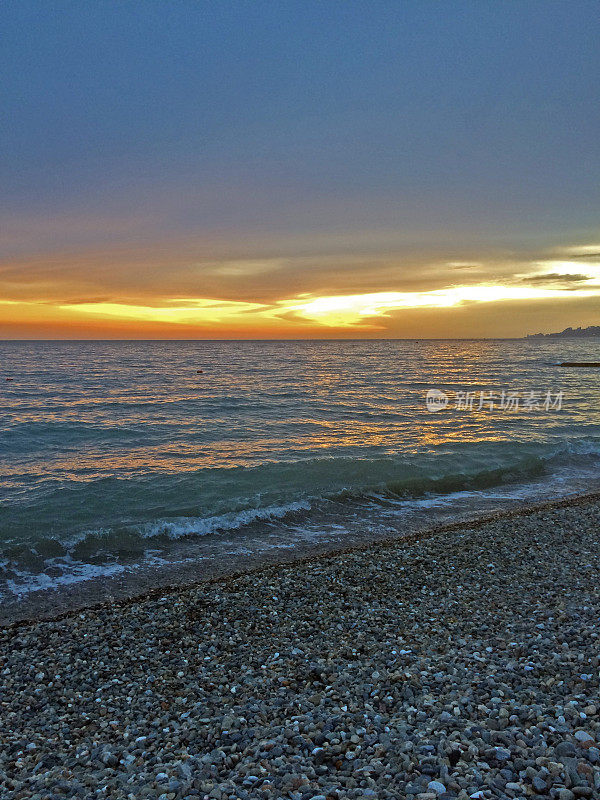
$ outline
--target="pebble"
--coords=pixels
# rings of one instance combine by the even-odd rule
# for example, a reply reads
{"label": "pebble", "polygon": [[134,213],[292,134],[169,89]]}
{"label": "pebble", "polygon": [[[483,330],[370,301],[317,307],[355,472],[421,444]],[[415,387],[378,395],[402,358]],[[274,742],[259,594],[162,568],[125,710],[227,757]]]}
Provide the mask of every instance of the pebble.
{"label": "pebble", "polygon": [[562,787],[558,792],[558,796],[559,800],[574,800],[575,795],[569,789]]}
{"label": "pebble", "polygon": [[438,781],[432,781],[428,783],[427,789],[431,792],[435,793],[437,795],[441,794],[446,792],[446,788],[443,784]]}
{"label": "pebble", "polygon": [[563,741],[558,744],[555,749],[556,755],[559,757],[574,758],[577,754],[576,748],[572,743],[567,741]]}
{"label": "pebble", "polygon": [[511,754],[509,750],[497,746],[494,750],[494,756],[496,760],[502,762],[510,760]]}

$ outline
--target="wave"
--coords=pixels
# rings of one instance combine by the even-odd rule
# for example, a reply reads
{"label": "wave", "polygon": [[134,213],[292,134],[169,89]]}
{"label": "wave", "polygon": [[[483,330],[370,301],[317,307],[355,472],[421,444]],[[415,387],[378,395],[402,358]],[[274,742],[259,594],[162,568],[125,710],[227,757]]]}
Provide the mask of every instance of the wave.
{"label": "wave", "polygon": [[292,516],[311,511],[312,505],[307,501],[299,501],[280,506],[269,506],[262,508],[251,508],[209,517],[187,517],[160,520],[136,526],[125,526],[84,532],[66,545],[67,552],[78,558],[83,558],[109,546],[110,552],[123,551],[131,555],[137,543],[139,550],[184,538],[201,537],[232,532],[263,522],[288,519]]}
{"label": "wave", "polygon": [[[105,479],[54,489],[52,498],[46,496],[40,505],[23,509],[0,507],[0,523],[6,537],[0,547],[0,574],[9,579],[18,571],[43,572],[49,564],[69,569],[66,559],[78,564],[135,563],[150,551],[167,552],[173,542],[225,535],[247,537],[268,526],[283,529],[314,524],[316,520],[336,518],[342,526],[349,511],[354,515],[421,498],[442,498],[463,493],[484,493],[499,487],[549,480],[562,471],[599,473],[600,443],[597,439],[580,439],[542,448],[541,454],[529,443],[509,448],[471,447],[468,451],[431,453],[401,461],[390,457],[375,459],[334,458],[208,471],[202,476],[154,476],[146,482]],[[21,529],[35,530],[36,515],[45,515],[53,507],[64,529],[41,531],[38,518],[37,536],[18,536]],[[109,517],[103,526],[85,524],[85,512],[94,520]],[[118,507],[121,502],[124,515],[110,518],[107,506]],[[139,515],[127,514],[127,500]],[[14,536],[6,536],[12,522]],[[194,494],[203,493],[202,502]]]}
{"label": "wave", "polygon": [[[383,497],[387,497],[403,499],[414,499],[430,495],[444,495],[473,490],[481,490],[516,482],[522,482],[546,474],[546,462],[541,458],[532,457],[512,465],[495,469],[485,469],[470,474],[464,472],[445,474],[438,477],[419,477],[399,479],[386,483],[383,489]],[[351,498],[358,499],[363,496],[372,497],[375,493],[371,490],[357,492],[345,491],[339,494],[341,498]],[[382,496],[380,492],[376,496]]]}

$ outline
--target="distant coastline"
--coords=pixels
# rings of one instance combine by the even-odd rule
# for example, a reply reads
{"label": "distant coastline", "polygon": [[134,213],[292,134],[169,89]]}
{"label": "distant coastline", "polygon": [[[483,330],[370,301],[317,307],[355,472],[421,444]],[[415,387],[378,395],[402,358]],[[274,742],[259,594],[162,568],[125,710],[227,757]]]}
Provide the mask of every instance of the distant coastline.
{"label": "distant coastline", "polygon": [[590,326],[585,328],[580,327],[576,328],[569,327],[560,332],[557,332],[545,334],[542,333],[530,334],[525,337],[527,339],[552,338],[579,338],[600,337],[600,326]]}

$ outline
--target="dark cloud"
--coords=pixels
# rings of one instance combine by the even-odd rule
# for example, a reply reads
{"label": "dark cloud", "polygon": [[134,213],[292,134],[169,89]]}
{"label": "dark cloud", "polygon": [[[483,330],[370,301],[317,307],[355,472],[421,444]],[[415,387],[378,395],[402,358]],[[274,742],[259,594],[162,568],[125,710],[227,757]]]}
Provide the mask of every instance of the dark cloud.
{"label": "dark cloud", "polygon": [[574,260],[591,261],[593,262],[600,261],[600,250],[596,251],[589,250],[591,251],[584,253],[569,253],[569,260]]}
{"label": "dark cloud", "polygon": [[523,282],[531,284],[554,284],[558,283],[563,284],[586,281],[590,280],[589,276],[581,274],[573,274],[547,273],[549,274],[539,275],[523,278]]}

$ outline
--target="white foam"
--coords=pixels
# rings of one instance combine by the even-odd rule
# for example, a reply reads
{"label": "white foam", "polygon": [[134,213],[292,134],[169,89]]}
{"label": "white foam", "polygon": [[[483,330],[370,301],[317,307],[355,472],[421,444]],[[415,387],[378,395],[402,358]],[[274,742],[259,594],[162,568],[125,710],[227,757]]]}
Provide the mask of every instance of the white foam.
{"label": "white foam", "polygon": [[[102,577],[110,577],[125,572],[125,567],[119,564],[93,565],[67,559],[70,563],[61,565],[66,570],[58,575],[49,575],[45,573],[34,574],[14,569],[13,572],[18,576],[18,580],[12,579],[7,580],[5,584],[9,592],[19,597],[32,592],[49,589],[54,590],[84,581]],[[66,562],[67,558],[62,560]]]}
{"label": "white foam", "polygon": [[311,506],[308,501],[299,501],[284,505],[275,505],[262,508],[247,509],[204,518],[200,517],[180,518],[173,520],[161,520],[140,526],[139,531],[144,538],[152,538],[162,535],[167,535],[171,540],[189,536],[206,536],[214,533],[232,531],[258,521],[267,521],[271,519],[280,519],[293,512],[310,510]]}

